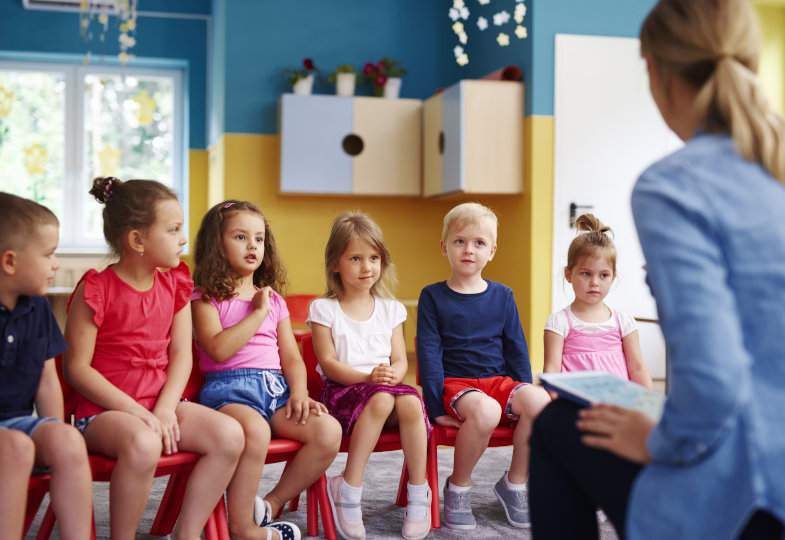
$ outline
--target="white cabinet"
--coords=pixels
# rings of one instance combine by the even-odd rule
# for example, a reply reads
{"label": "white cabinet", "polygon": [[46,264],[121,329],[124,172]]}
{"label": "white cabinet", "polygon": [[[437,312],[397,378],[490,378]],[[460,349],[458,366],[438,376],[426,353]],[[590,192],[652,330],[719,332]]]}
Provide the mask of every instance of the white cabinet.
{"label": "white cabinet", "polygon": [[523,122],[524,116],[523,83],[508,81],[463,80],[425,101],[423,108],[423,195],[430,196],[452,193],[505,194],[517,194],[523,192]]}
{"label": "white cabinet", "polygon": [[387,99],[375,97],[353,97],[283,94],[280,103],[281,162],[281,192],[297,193],[385,195],[421,195],[422,139],[422,101],[414,99]]}

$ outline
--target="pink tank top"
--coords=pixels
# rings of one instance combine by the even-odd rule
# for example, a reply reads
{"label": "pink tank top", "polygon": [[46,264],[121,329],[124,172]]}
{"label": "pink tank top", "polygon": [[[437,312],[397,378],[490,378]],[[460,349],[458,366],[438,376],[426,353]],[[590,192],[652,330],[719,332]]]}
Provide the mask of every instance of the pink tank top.
{"label": "pink tank top", "polygon": [[571,318],[566,308],[564,312],[568,322],[569,330],[564,342],[562,357],[562,371],[602,370],[613,374],[625,379],[629,379],[622,341],[622,331],[617,312],[614,311],[616,322],[616,328],[600,333],[589,333],[580,331],[573,328]]}

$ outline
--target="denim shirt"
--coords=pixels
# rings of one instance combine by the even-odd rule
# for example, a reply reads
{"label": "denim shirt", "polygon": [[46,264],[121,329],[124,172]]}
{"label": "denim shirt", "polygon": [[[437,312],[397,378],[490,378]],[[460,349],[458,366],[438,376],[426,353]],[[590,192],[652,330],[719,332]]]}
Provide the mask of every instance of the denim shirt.
{"label": "denim shirt", "polygon": [[697,134],[685,147],[648,168],[637,181],[632,197],[633,214],[647,264],[647,281],[656,300],[661,325],[667,346],[669,395],[661,421],[646,441],[654,462],[644,468],[635,481],[629,504],[627,528],[628,538],[709,539],[736,538],[756,509],[766,509],[785,523],[785,289],[785,187],[757,165],[741,158],[729,136]]}

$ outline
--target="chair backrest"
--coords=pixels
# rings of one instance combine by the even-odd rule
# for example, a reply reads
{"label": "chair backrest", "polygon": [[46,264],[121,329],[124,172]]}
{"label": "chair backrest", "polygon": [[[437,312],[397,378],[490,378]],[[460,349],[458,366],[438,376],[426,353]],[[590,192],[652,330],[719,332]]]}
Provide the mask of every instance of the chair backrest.
{"label": "chair backrest", "polygon": [[192,354],[193,364],[189,378],[183,393],[183,398],[195,402],[197,401],[199,392],[204,383],[204,376],[200,371],[196,346],[196,340],[192,339]]}
{"label": "chair backrest", "polygon": [[307,384],[309,395],[312,399],[317,400],[322,388],[322,380],[321,376],[316,370],[318,362],[313,346],[312,335],[302,337],[302,354],[307,372]]}
{"label": "chair backrest", "polygon": [[319,296],[315,294],[292,294],[284,297],[290,316],[290,320],[292,324],[305,325],[308,316],[309,304],[311,301]]}
{"label": "chair backrest", "polygon": [[72,423],[72,417],[76,408],[78,398],[78,394],[65,379],[64,375],[62,354],[60,354],[55,357],[55,365],[59,381],[63,395],[64,413],[64,420],[68,423]]}

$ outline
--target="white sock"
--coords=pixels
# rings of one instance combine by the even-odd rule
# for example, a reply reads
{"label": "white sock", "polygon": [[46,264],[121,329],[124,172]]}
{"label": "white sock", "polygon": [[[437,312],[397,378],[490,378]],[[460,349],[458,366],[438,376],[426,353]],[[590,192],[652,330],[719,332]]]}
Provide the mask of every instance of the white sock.
{"label": "white sock", "polygon": [[454,484],[450,481],[448,484],[448,490],[454,492],[459,493],[469,491],[471,490],[471,486],[458,486]]}
{"label": "white sock", "polygon": [[503,478],[505,486],[508,490],[520,490],[522,491],[527,489],[526,484],[519,484],[511,483],[508,479],[508,472],[505,472]]}
{"label": "white sock", "polygon": [[[352,504],[359,504],[361,501],[363,486],[355,487],[348,484],[342,479],[340,490],[342,502]],[[357,522],[362,521],[362,512],[360,506],[353,508],[342,507],[343,516],[350,522]]]}
{"label": "white sock", "polygon": [[409,504],[407,505],[406,514],[409,519],[417,521],[425,518],[427,511],[427,506],[422,504],[411,504],[415,502],[427,503],[428,497],[428,486],[427,482],[422,483],[424,484],[416,485],[407,482],[407,495]]}

